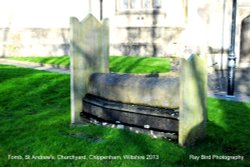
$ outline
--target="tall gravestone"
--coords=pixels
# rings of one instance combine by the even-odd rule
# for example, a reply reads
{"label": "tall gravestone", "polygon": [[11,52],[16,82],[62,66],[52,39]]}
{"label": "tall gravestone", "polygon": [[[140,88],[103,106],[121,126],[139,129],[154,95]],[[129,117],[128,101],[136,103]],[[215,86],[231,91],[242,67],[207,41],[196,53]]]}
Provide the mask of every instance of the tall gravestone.
{"label": "tall gravestone", "polygon": [[194,145],[197,141],[202,139],[205,137],[206,133],[207,109],[206,105],[207,89],[207,72],[206,57],[202,57],[194,54],[185,59],[183,57],[181,64],[182,68],[180,74],[180,96],[179,131],[179,144],[183,146],[189,146]]}
{"label": "tall gravestone", "polygon": [[89,14],[84,20],[80,22],[77,18],[74,17],[70,18],[70,28],[71,58],[71,124],[77,124],[82,122],[80,115],[83,108],[82,99],[85,95],[87,93],[89,78],[90,75],[97,72],[106,73],[109,71],[108,65],[109,47],[109,32],[108,23],[107,19],[102,22],[96,19],[93,15]]}

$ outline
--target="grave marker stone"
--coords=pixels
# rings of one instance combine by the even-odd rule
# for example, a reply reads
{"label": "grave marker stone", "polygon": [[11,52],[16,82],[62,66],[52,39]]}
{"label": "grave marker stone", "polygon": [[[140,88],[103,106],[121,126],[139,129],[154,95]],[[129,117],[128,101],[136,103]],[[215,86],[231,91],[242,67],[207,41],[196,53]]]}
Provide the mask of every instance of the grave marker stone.
{"label": "grave marker stone", "polygon": [[109,32],[108,23],[107,19],[102,22],[96,19],[93,15],[89,14],[83,21],[79,22],[79,20],[74,17],[70,18],[70,23],[71,57],[71,123],[76,124],[81,123],[80,111],[81,113],[83,108],[82,103],[82,99],[87,92],[88,87],[89,77],[92,73],[100,72],[107,73],[109,70],[108,66],[109,44]]}
{"label": "grave marker stone", "polygon": [[194,54],[186,59],[182,59],[181,65],[180,82],[180,98],[179,133],[179,144],[183,146],[189,146],[195,144],[196,141],[201,139],[205,137],[207,116],[206,98],[207,94],[207,80],[206,57],[202,57]]}

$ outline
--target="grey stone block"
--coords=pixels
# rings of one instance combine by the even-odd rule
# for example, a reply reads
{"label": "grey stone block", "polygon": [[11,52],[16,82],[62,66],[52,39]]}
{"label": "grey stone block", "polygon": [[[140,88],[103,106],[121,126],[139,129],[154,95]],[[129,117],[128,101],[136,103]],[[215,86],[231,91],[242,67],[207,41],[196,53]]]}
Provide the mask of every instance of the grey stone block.
{"label": "grey stone block", "polygon": [[109,74],[95,73],[90,76],[89,87],[88,93],[97,96],[110,100],[115,101],[132,104],[137,104],[141,105],[157,107],[168,108],[174,109],[179,108],[180,103],[179,99],[179,78],[176,76],[154,77],[150,77],[137,75],[121,74]]}

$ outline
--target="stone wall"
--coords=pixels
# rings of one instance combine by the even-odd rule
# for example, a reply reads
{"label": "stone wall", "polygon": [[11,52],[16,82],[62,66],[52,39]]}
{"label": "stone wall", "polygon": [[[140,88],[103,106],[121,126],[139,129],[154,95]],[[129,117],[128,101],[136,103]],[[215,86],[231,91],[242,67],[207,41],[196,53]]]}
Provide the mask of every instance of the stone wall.
{"label": "stone wall", "polygon": [[237,37],[236,37],[240,44],[239,45],[238,49],[240,56],[240,65],[244,67],[249,66],[250,64],[250,2],[248,1],[244,2],[246,3],[241,3],[239,4],[238,17],[239,15],[237,22],[238,32]]}
{"label": "stone wall", "polygon": [[[207,49],[209,54],[208,65],[219,69],[227,67],[227,54],[230,44],[231,14],[232,14],[232,2],[223,0],[213,1],[206,0],[202,1],[197,0],[187,1],[177,0],[179,1],[166,0],[162,1],[162,8],[158,10],[144,10],[120,11],[115,2],[112,0],[104,2],[103,16],[109,18],[110,24],[110,55],[131,55],[154,56],[161,56],[176,55],[182,46],[180,45],[199,45]],[[68,26],[61,28],[29,28],[17,29],[13,28],[0,28],[0,56],[47,56],[52,55],[54,56],[69,55],[69,30]],[[238,0],[236,35],[236,50],[237,62],[240,56],[247,57],[248,53],[245,53],[245,46],[241,47],[244,41],[248,41],[248,37],[245,36],[246,32],[242,30],[242,22],[249,15],[250,3],[246,0]],[[99,5],[97,0],[91,0],[97,4],[84,5],[90,7],[89,12],[94,13],[99,16]],[[242,62],[249,61],[248,58],[240,61]],[[243,38],[241,34],[245,35],[243,40]],[[68,20],[68,18],[63,19]]]}
{"label": "stone wall", "polygon": [[110,37],[110,51],[112,55],[131,55],[152,56],[167,56],[172,55],[175,51],[176,44],[183,29],[184,28],[178,27],[167,27],[162,26],[158,27],[125,27],[113,28],[111,31],[112,33]]}
{"label": "stone wall", "polygon": [[36,56],[58,56],[69,55],[69,50],[70,46],[69,41],[69,28],[24,28],[20,29],[0,28],[0,40],[2,41],[0,44],[0,57],[8,57],[13,56],[17,57]]}
{"label": "stone wall", "polygon": [[243,63],[250,63],[250,13],[249,11],[249,16],[246,17],[242,22],[241,27],[242,25],[241,32],[241,46],[240,51],[241,57],[240,61]]}

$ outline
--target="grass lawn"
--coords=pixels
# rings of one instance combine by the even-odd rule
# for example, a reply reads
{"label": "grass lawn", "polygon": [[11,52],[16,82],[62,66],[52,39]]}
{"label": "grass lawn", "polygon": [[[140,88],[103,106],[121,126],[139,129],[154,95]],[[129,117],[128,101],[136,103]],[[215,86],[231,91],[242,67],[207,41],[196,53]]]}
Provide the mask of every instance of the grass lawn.
{"label": "grass lawn", "polygon": [[33,62],[45,64],[51,64],[58,65],[69,66],[70,64],[70,58],[69,56],[65,56],[57,57],[50,56],[46,57],[10,57],[9,59],[24,61]]}
{"label": "grass lawn", "polygon": [[[131,56],[110,56],[109,64],[110,70],[111,72],[128,73],[150,73],[169,72],[170,70],[170,59],[168,58],[145,57]],[[69,66],[70,64],[70,60],[69,56],[64,56],[60,57],[30,57],[10,58],[16,60],[34,62],[46,64],[51,64]]]}
{"label": "grass lawn", "polygon": [[[87,124],[81,127],[74,128],[70,128],[70,86],[69,75],[40,71],[10,66],[0,65],[0,162],[0,166],[30,166],[34,167],[59,166],[75,166],[100,167],[104,166],[143,167],[182,167],[186,166],[191,167],[195,166],[200,167],[214,166],[223,167],[227,166],[236,167],[250,166],[249,156],[250,154],[250,104],[246,103],[225,101],[211,98],[208,99],[208,117],[207,136],[206,140],[191,148],[183,148],[175,144],[165,140],[152,138],[142,134],[137,134],[124,130],[108,128]],[[72,155],[79,156],[97,155],[101,156],[108,155],[118,156],[129,155],[137,155],[141,156],[152,155],[159,155],[158,160],[75,160],[26,160],[24,159],[33,156],[52,156],[63,155],[68,156]],[[244,161],[210,160],[202,160],[198,161],[189,159],[190,154],[195,155],[239,155],[244,156]],[[8,156],[23,156],[23,160],[8,159]]]}
{"label": "grass lawn", "polygon": [[110,70],[111,72],[126,73],[154,73],[165,72],[169,72],[171,67],[170,66],[170,59],[168,58],[164,58],[148,57],[128,56],[110,56],[109,64]]}

